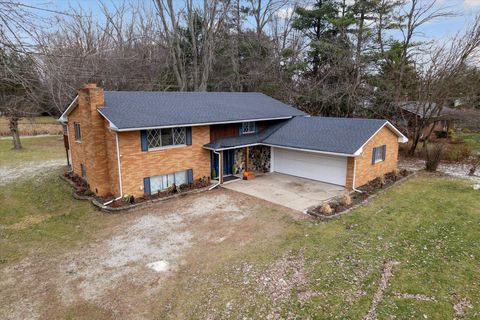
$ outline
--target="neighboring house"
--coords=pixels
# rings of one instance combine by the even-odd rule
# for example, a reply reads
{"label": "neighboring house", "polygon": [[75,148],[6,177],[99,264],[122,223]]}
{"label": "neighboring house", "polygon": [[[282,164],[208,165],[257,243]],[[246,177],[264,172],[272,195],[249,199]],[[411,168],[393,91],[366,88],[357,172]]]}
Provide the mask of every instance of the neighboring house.
{"label": "neighboring house", "polygon": [[402,131],[409,133],[415,125],[416,121],[420,121],[424,119],[429,119],[430,123],[424,128],[422,133],[421,138],[427,137],[433,134],[437,137],[448,137],[449,130],[454,128],[454,121],[457,110],[447,107],[437,108],[435,103],[424,103],[413,101],[407,101],[399,104],[402,114],[394,121]]}
{"label": "neighboring house", "polygon": [[167,188],[173,184],[179,185],[203,177],[210,177],[222,183],[230,176],[246,171],[277,172],[340,185],[350,190],[397,168],[398,143],[408,141],[395,127],[385,120],[310,117],[297,109],[260,93],[196,92],[126,92],[104,91],[93,84],[88,84],[78,94],[59,120],[67,126],[70,156],[73,172],[83,177],[88,183],[92,191],[101,196],[130,194],[140,196],[147,192],[153,193]]}

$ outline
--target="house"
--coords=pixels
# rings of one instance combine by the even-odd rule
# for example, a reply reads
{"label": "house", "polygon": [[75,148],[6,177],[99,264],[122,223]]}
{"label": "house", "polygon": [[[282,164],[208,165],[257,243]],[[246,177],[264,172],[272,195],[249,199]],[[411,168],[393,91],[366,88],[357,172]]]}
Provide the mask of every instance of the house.
{"label": "house", "polygon": [[430,122],[423,130],[420,138],[431,137],[433,133],[437,138],[448,137],[449,130],[454,128],[455,123],[454,122],[456,116],[457,110],[446,107],[438,108],[436,104],[432,102],[425,102],[425,103],[414,101],[406,101],[399,104],[401,112],[400,117],[394,122],[405,132],[410,132],[412,127],[415,127],[415,123],[426,120]]}
{"label": "house", "polygon": [[277,172],[340,185],[350,190],[397,168],[398,144],[408,140],[392,124],[384,120],[311,117],[297,109],[260,93],[200,92],[137,92],[105,91],[92,83],[79,90],[77,96],[59,119],[67,128],[69,151],[73,172],[84,178],[92,191],[101,196],[130,194],[140,196],[147,192],[153,193],[167,188],[173,184],[180,185],[204,177],[211,177],[221,183],[244,171]]}

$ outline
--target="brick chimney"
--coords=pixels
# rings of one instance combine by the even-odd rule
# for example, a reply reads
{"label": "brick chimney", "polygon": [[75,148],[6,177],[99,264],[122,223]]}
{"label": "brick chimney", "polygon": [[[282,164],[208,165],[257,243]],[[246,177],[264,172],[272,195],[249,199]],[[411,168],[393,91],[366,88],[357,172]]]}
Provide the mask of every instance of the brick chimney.
{"label": "brick chimney", "polygon": [[[81,143],[74,145],[79,151],[72,157],[75,164],[73,169],[79,168],[81,163],[86,169],[86,179],[92,191],[101,196],[108,194],[111,190],[107,156],[105,136],[107,128],[106,121],[99,113],[97,109],[104,106],[104,90],[98,87],[93,83],[87,83],[78,92],[78,110],[77,121],[81,123],[81,135],[82,133]],[[80,175],[81,172],[74,172]]]}

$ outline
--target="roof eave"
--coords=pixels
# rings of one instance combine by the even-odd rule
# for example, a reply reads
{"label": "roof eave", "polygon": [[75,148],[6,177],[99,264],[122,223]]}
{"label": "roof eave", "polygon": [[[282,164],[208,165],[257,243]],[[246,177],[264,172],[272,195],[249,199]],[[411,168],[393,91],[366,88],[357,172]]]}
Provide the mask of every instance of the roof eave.
{"label": "roof eave", "polygon": [[[285,120],[290,119],[296,116],[284,116],[280,117],[262,118],[244,119],[228,121],[208,122],[192,123],[176,124],[161,126],[139,127],[125,128],[121,128],[115,127],[118,129],[115,131],[124,132],[132,131],[147,130],[158,129],[178,127],[186,127],[201,126],[210,125],[229,124],[246,122],[257,121],[262,121]],[[106,119],[110,121],[100,110],[98,110],[102,115]]]}
{"label": "roof eave", "polygon": [[363,153],[363,149],[366,144],[381,130],[386,126],[394,132],[398,137],[398,142],[400,143],[404,143],[408,142],[408,138],[404,135],[394,126],[388,121],[386,121],[375,133],[370,136],[367,140],[354,154],[354,156],[359,156]]}
{"label": "roof eave", "polygon": [[62,123],[64,124],[68,122],[68,114],[70,114],[77,105],[78,99],[78,95],[76,95],[72,102],[69,105],[62,114],[57,120],[57,121]]}

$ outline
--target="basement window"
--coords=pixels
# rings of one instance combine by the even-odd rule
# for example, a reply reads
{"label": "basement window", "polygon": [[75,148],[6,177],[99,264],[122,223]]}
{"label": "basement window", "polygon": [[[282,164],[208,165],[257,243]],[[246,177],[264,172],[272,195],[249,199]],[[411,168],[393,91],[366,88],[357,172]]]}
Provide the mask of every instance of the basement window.
{"label": "basement window", "polygon": [[385,160],[386,154],[386,145],[381,145],[383,146],[380,146],[373,148],[372,157],[372,164],[376,164],[377,163]]}
{"label": "basement window", "polygon": [[150,177],[150,183],[151,193],[157,193],[155,192],[166,190],[174,184],[177,186],[187,183],[187,171],[181,171],[174,173]]}
{"label": "basement window", "polygon": [[155,149],[167,147],[172,146],[177,146],[186,145],[186,127],[178,127],[180,128],[175,128],[157,129],[147,130],[148,149]]}
{"label": "basement window", "polygon": [[251,121],[253,122],[243,122],[242,124],[241,133],[244,134],[250,134],[255,132],[255,122]]}
{"label": "basement window", "polygon": [[75,139],[76,140],[74,141],[81,142],[81,130],[80,123],[76,122],[74,124]]}

